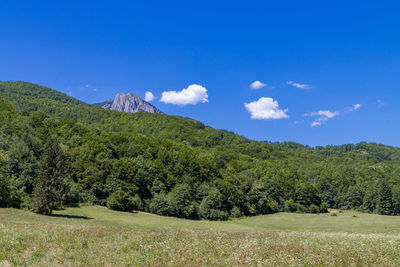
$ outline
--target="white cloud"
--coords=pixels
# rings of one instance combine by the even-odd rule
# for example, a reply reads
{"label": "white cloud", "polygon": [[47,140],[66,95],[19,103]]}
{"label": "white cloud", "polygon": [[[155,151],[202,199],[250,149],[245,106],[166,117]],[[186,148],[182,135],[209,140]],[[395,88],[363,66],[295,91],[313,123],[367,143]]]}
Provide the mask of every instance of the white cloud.
{"label": "white cloud", "polygon": [[338,115],[340,113],[337,111],[332,112],[329,110],[322,110],[313,112],[309,113],[303,115],[309,117],[316,116],[320,116],[327,117],[329,119],[334,117]]}
{"label": "white cloud", "polygon": [[311,88],[308,84],[303,84],[292,81],[287,81],[287,84],[290,85],[294,86],[294,87],[302,89],[306,89],[307,90]]}
{"label": "white cloud", "polygon": [[361,108],[363,106],[360,104],[354,104],[354,105],[345,109],[341,112],[337,111],[323,110],[313,112],[304,114],[304,116],[309,117],[318,117],[311,123],[311,127],[316,127],[326,123],[328,120],[337,116],[341,113],[346,113],[355,111]]}
{"label": "white cloud", "polygon": [[330,119],[335,117],[339,115],[339,112],[337,111],[324,110],[320,110],[320,111],[311,112],[311,113],[304,114],[304,116],[309,117],[319,116],[318,117],[318,118],[312,122],[311,127],[315,127],[320,126],[325,123]]}
{"label": "white cloud", "polygon": [[176,91],[167,91],[163,92],[160,101],[165,103],[168,104],[172,104],[184,106],[189,104],[194,105],[200,103],[208,102],[208,97],[206,88],[200,85],[195,84],[191,84],[193,85],[190,85],[186,88],[178,92]]}
{"label": "white cloud", "polygon": [[354,111],[357,110],[363,106],[360,104],[355,104],[354,106],[353,104],[353,109]]}
{"label": "white cloud", "polygon": [[262,88],[268,85],[261,82],[262,81],[257,80],[250,84],[250,88],[254,90],[257,90]]}
{"label": "white cloud", "polygon": [[363,106],[360,104],[354,104],[354,105],[345,109],[346,114],[347,113],[355,111],[361,108]]}
{"label": "white cloud", "polygon": [[86,84],[85,87],[87,88],[91,85],[88,84]]}
{"label": "white cloud", "polygon": [[146,91],[145,94],[145,101],[149,102],[155,99],[155,97],[153,93],[149,91]]}
{"label": "white cloud", "polygon": [[279,105],[278,102],[273,100],[273,98],[267,97],[262,97],[258,100],[253,102],[247,103],[244,104],[247,110],[251,115],[251,119],[259,119],[263,120],[274,119],[278,119],[289,118],[289,117],[288,113],[287,115],[288,109],[279,109]]}

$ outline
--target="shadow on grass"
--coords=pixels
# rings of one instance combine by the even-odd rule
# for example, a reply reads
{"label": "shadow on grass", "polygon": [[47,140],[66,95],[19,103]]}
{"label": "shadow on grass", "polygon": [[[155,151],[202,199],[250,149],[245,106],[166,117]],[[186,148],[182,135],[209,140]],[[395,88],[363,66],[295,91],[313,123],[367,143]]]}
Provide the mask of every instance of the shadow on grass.
{"label": "shadow on grass", "polygon": [[90,220],[94,218],[83,216],[75,215],[59,214],[53,214],[48,216],[55,217],[63,218],[76,219],[81,219]]}

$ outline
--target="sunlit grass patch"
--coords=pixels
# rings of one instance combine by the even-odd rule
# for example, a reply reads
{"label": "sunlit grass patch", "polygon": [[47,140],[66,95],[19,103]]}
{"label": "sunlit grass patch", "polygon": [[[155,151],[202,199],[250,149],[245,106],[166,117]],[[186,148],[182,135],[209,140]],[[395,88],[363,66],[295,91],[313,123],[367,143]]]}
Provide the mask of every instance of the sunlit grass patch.
{"label": "sunlit grass patch", "polygon": [[[102,208],[86,207],[81,209],[69,209],[58,213],[68,212],[72,215],[92,218],[70,217],[48,217],[11,209],[0,209],[0,265],[30,265],[43,266],[66,265],[114,266],[129,265],[152,266],[289,266],[338,266],[396,266],[400,261],[400,235],[393,229],[378,231],[361,231],[367,226],[361,225],[357,232],[341,232],[340,219],[345,220],[344,225],[349,225],[347,221],[365,219],[364,214],[359,214],[360,218],[353,218],[351,214],[334,217],[327,215],[287,214],[279,214],[272,216],[263,216],[225,222],[191,221],[145,214],[135,214],[112,212]],[[391,227],[393,218],[387,222],[386,216],[371,217],[372,221]],[[304,223],[302,231],[297,224],[292,227],[298,230],[282,230],[282,225],[293,225],[293,221],[300,221]],[[331,232],[326,226],[320,225],[318,229],[316,224],[326,222],[331,225],[337,222],[338,226],[330,226]],[[279,228],[275,221],[279,219],[286,219]],[[306,222],[315,224],[307,226]],[[310,231],[314,228],[319,231]]]}

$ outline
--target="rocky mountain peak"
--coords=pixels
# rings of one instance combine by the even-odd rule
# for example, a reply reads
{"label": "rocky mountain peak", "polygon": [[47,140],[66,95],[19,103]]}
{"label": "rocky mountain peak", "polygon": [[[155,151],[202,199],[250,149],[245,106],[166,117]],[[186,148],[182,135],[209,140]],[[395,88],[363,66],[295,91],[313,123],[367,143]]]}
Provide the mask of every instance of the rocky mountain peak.
{"label": "rocky mountain peak", "polygon": [[124,94],[126,93],[118,93],[114,100],[110,100],[100,103],[94,105],[107,109],[116,110],[122,112],[131,113],[142,112],[159,113],[163,113],[155,107],[149,103],[145,101],[138,96],[132,93]]}

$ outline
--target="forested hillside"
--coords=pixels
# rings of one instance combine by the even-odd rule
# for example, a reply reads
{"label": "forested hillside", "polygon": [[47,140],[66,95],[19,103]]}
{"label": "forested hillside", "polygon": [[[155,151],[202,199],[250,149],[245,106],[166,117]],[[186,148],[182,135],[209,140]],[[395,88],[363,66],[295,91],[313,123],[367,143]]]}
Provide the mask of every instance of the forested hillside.
{"label": "forested hillside", "polygon": [[336,208],[345,205],[364,211],[391,215],[400,214],[400,149],[371,143],[313,148],[294,143],[273,143],[252,141],[224,130],[216,130],[192,119],[160,114],[140,113],[130,114],[107,110],[84,103],[54,90],[25,82],[0,82],[0,202],[0,206],[10,206],[37,210],[38,197],[46,185],[43,178],[51,166],[63,166],[63,178],[68,191],[59,194],[63,201],[60,205],[73,205],[82,202],[104,205],[117,210],[143,210],[159,214],[188,218],[201,218],[217,220],[246,215],[266,214],[279,211],[324,213],[328,207]]}

